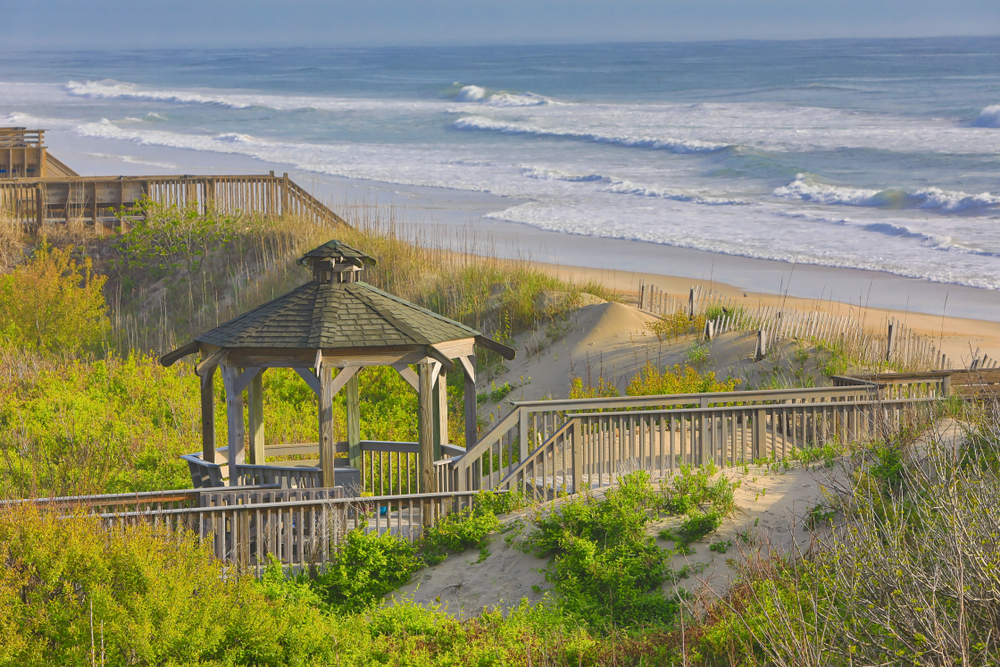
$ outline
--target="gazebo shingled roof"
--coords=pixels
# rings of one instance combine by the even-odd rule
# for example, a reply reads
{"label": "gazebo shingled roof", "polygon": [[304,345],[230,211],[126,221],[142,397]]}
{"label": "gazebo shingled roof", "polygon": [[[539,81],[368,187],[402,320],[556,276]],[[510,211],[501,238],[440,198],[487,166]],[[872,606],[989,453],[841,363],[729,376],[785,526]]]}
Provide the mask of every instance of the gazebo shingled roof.
{"label": "gazebo shingled roof", "polygon": [[[490,339],[471,328],[357,280],[361,271],[377,260],[335,239],[306,253],[297,263],[310,267],[314,280],[195,337],[193,341],[161,357],[160,362],[167,367],[186,355],[199,352],[203,360],[195,367],[202,380],[203,459],[215,460],[212,378],[217,367],[222,368],[227,397],[230,464],[244,463],[243,391],[250,392],[250,460],[258,466],[265,461],[261,375],[267,367],[293,367],[319,396],[320,458],[325,486],[333,486],[333,415],[330,401],[341,388],[347,387],[348,444],[352,466],[360,457],[360,432],[357,370],[368,365],[392,366],[417,390],[420,398],[419,423],[422,486],[433,487],[433,462],[447,441],[447,391],[443,371],[453,369],[452,359],[458,358],[465,372],[466,444],[474,444],[476,434],[475,346],[489,348],[512,360],[515,350]],[[342,369],[334,380],[333,367]],[[417,364],[419,376],[409,365]]]}
{"label": "gazebo shingled roof", "polygon": [[197,342],[229,348],[361,348],[414,345],[432,345],[449,341],[482,336],[478,331],[384,292],[364,282],[320,283],[313,281],[231,320],[195,338]]}

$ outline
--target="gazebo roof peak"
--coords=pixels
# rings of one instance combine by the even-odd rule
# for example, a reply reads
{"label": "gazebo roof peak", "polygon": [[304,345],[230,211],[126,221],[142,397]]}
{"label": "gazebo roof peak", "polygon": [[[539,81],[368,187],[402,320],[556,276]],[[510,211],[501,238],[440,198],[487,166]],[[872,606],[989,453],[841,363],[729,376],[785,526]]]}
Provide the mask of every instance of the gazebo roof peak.
{"label": "gazebo roof peak", "polygon": [[358,274],[364,269],[365,265],[373,265],[377,263],[374,258],[338,240],[332,240],[306,253],[296,262],[300,265],[308,266],[312,272],[314,280],[321,283],[338,282],[355,282],[358,278]]}
{"label": "gazebo roof peak", "polygon": [[482,335],[479,331],[378,289],[358,278],[364,266],[376,263],[373,258],[335,239],[304,254],[297,263],[311,267],[314,280],[196,336],[193,342],[163,356],[160,361],[168,366],[184,355],[200,351],[222,349],[253,356],[259,365],[267,355],[283,358],[282,363],[293,363],[284,351],[291,351],[296,363],[313,362],[316,350],[339,350],[341,355],[370,358],[372,350],[393,349],[405,357],[407,348],[423,350],[436,360],[441,352],[433,346],[463,341],[497,351],[507,359],[513,359],[515,351]]}

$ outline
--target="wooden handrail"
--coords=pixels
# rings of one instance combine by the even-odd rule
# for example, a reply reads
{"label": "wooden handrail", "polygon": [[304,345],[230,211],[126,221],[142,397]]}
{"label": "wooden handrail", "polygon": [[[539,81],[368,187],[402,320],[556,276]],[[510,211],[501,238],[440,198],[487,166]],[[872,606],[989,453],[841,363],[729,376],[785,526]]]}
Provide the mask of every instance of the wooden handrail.
{"label": "wooden handrail", "polygon": [[242,212],[269,216],[300,215],[318,224],[333,226],[346,225],[346,221],[285,175],[248,175],[120,176],[116,177],[96,176],[46,178],[28,177],[0,179],[0,209],[8,210],[15,218],[26,224],[39,225],[54,221],[83,220],[102,225],[115,224],[122,213],[135,216],[141,215],[141,202],[148,200],[164,205],[195,206],[202,215],[211,210],[227,213]]}

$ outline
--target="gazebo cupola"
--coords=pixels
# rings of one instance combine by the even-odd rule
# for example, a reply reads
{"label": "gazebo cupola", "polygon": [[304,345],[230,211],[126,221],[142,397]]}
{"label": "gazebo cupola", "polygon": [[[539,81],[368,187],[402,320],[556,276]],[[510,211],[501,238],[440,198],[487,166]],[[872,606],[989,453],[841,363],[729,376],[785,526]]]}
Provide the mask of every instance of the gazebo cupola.
{"label": "gazebo cupola", "polygon": [[350,247],[338,241],[333,240],[307,253],[296,262],[300,265],[306,266],[311,270],[315,283],[344,283],[357,282],[366,264],[376,265],[375,259]]}
{"label": "gazebo cupola", "polygon": [[[201,379],[202,399],[203,462],[216,462],[213,381],[216,369],[220,369],[226,393],[228,446],[225,455],[231,484],[241,483],[240,465],[266,465],[262,375],[271,367],[293,368],[318,396],[319,443],[314,443],[319,460],[302,462],[304,467],[312,466],[323,487],[333,487],[336,482],[335,457],[337,447],[332,399],[340,390],[345,389],[348,462],[353,469],[361,467],[361,433],[358,370],[368,366],[392,366],[419,394],[418,430],[421,490],[430,491],[435,487],[434,462],[441,458],[441,447],[448,444],[446,374],[459,362],[464,370],[466,444],[476,442],[475,347],[487,347],[512,360],[515,350],[482,336],[480,332],[376,288],[360,279],[365,267],[375,265],[377,260],[335,239],[305,254],[297,262],[311,271],[313,280],[196,337],[193,341],[161,357],[161,363],[168,367],[185,355],[200,353],[201,359],[195,369]],[[244,425],[244,404],[249,408],[249,434]]]}

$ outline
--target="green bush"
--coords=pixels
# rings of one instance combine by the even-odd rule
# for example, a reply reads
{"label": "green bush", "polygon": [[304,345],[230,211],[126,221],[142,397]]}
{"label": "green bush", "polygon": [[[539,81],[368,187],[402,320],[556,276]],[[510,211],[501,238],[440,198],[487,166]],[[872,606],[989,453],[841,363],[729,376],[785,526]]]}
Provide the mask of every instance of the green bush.
{"label": "green bush", "polygon": [[335,608],[348,611],[360,611],[382,600],[385,595],[407,583],[414,572],[421,567],[416,545],[387,533],[380,535],[365,532],[361,527],[348,532],[332,556],[332,560],[312,584],[325,602]]}
{"label": "green bush", "polygon": [[0,275],[0,342],[18,349],[70,356],[85,352],[99,352],[111,327],[102,290],[107,278],[93,273],[91,260],[85,256],[81,262],[75,258],[73,246],[63,249],[53,247],[43,238],[30,259],[14,268],[10,274]]}
{"label": "green bush", "polygon": [[79,516],[62,519],[29,506],[3,509],[0,520],[0,665],[135,665],[193,664],[230,665],[298,665],[328,654],[321,612],[307,604],[287,600],[277,607],[252,577],[225,575],[207,547],[198,545],[195,538],[141,525],[108,531],[94,518]]}
{"label": "green bush", "polygon": [[665,554],[646,533],[650,518],[648,510],[659,505],[659,497],[646,472],[640,471],[623,477],[619,486],[608,491],[601,502],[589,496],[570,501],[548,514],[534,518],[535,531],[524,541],[524,548],[540,557],[551,557],[552,561],[546,572],[546,579],[554,585],[560,606],[592,627],[605,630],[632,625],[662,625],[671,623],[678,609],[677,602],[666,597],[658,587],[672,576],[665,562]]}

